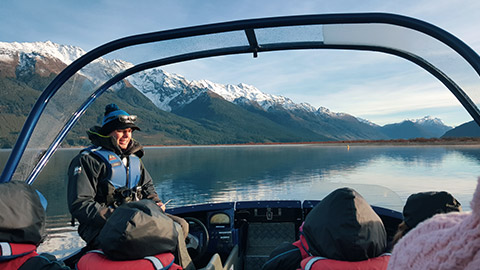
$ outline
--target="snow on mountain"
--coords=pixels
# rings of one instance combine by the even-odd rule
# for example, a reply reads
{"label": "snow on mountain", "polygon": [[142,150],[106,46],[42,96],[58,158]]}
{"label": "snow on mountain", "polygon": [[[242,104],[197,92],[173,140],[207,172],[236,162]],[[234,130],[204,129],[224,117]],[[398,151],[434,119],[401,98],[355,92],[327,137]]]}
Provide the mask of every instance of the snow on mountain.
{"label": "snow on mountain", "polygon": [[171,74],[160,69],[151,69],[153,70],[144,71],[133,75],[128,78],[129,82],[135,87],[141,91],[150,99],[154,102],[154,104],[163,110],[170,111],[175,107],[185,105],[196,99],[202,92],[211,91],[219,95],[226,100],[233,103],[240,102],[244,99],[258,103],[265,111],[275,105],[279,105],[288,110],[302,109],[311,112],[316,112],[315,108],[307,103],[296,104],[291,99],[281,96],[273,95],[264,93],[255,87],[243,83],[236,85],[227,84],[227,85],[215,83],[207,80],[189,81],[184,77],[176,74]]}
{"label": "snow on mountain", "polygon": [[248,100],[257,102],[263,109],[267,110],[271,107],[275,105],[282,105],[283,108],[290,110],[299,109],[303,109],[312,112],[316,109],[310,105],[306,103],[302,103],[298,104],[294,103],[291,99],[281,96],[274,95],[261,92],[260,90],[253,86],[242,83],[235,85],[228,84],[226,85],[215,83],[205,80],[200,81],[192,81],[192,85],[196,85],[200,88],[203,88],[211,91],[221,96],[228,101],[233,102],[237,99],[242,97]]}
{"label": "snow on mountain", "polygon": [[[327,115],[331,117],[341,118],[346,117],[354,117],[350,115],[345,113],[338,113],[330,111],[328,108],[324,107],[320,107],[318,109],[315,113],[318,115]],[[360,121],[360,120],[358,117],[357,119]],[[314,108],[313,106],[312,108]]]}
{"label": "snow on mountain", "polygon": [[171,111],[173,106],[180,106],[183,104],[187,104],[194,100],[203,92],[191,86],[191,83],[182,76],[168,73],[160,69],[153,69],[134,74],[128,78],[128,81],[136,88],[152,101],[156,106],[165,111]]}
{"label": "snow on mountain", "polygon": [[[79,73],[86,77],[97,85],[105,82],[112,77],[120,72],[134,66],[130,63],[122,60],[108,60],[101,58],[97,60],[82,68]],[[111,88],[117,89],[121,87],[121,85],[115,85]]]}
{"label": "snow on mountain", "polygon": [[45,56],[52,57],[58,59],[67,65],[86,53],[84,50],[78,47],[66,45],[61,45],[54,43],[50,41],[44,42],[24,43],[12,42],[14,43],[0,42],[0,54],[3,59],[10,58],[12,61],[18,52],[25,54],[33,54],[37,53]]}
{"label": "snow on mountain", "polygon": [[373,127],[380,127],[380,126],[366,119],[361,118],[357,117],[357,119],[359,122],[367,124]]}
{"label": "snow on mountain", "polygon": [[445,125],[441,119],[432,117],[430,116],[426,116],[420,119],[414,119],[408,120],[414,123],[426,126],[445,126]]}

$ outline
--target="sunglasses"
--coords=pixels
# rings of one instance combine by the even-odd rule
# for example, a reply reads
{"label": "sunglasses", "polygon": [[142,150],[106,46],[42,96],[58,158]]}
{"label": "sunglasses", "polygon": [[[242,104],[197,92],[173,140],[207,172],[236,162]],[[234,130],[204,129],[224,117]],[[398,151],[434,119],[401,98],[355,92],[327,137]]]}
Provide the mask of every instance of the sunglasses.
{"label": "sunglasses", "polygon": [[137,116],[135,115],[119,115],[118,117],[119,121],[125,123],[129,123],[133,124],[137,119]]}

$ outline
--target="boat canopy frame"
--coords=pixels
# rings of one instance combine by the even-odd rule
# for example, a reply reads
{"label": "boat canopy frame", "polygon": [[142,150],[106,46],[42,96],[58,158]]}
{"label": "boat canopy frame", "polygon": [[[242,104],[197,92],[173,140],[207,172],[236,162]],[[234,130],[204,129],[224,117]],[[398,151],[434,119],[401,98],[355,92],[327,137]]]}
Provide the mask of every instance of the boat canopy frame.
{"label": "boat canopy frame", "polygon": [[108,89],[125,78],[140,71],[170,64],[212,57],[239,54],[252,54],[255,59],[262,52],[291,50],[324,49],[356,50],[382,52],[400,57],[416,64],[431,74],[445,85],[461,103],[476,122],[480,126],[480,112],[478,108],[465,92],[449,76],[421,57],[403,50],[382,46],[346,44],[327,44],[321,41],[278,42],[265,44],[259,44],[256,31],[262,29],[297,26],[344,24],[384,24],[398,26],[417,31],[434,38],[449,47],[461,56],[472,68],[480,76],[480,58],[477,53],[462,41],[446,31],[426,22],[401,15],[382,13],[355,13],[351,14],[329,14],[294,16],[278,17],[244,20],[204,25],[135,35],[115,40],[95,48],[73,62],[54,78],[42,93],[32,109],[14,146],[0,178],[0,183],[7,182],[11,180],[24,153],[28,142],[45,108],[51,99],[62,86],[81,69],[93,61],[112,52],[131,46],[169,40],[236,31],[243,31],[248,41],[248,46],[233,46],[216,49],[203,50],[180,54],[138,64],[117,74],[98,87],[78,109],[73,113],[47,149],[43,150],[38,162],[25,179],[28,184],[32,184],[38,175],[78,120],[91,104]]}

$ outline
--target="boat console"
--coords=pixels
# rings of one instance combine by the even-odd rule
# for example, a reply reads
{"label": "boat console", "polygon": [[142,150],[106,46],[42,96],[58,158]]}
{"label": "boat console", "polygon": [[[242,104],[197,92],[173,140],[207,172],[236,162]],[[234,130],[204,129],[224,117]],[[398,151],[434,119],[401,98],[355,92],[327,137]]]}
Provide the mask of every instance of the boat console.
{"label": "boat console", "polygon": [[[241,267],[235,269],[257,269],[267,261],[272,250],[282,243],[287,242],[292,243],[299,239],[299,228],[312,208],[320,201],[316,200],[301,201],[297,200],[275,200],[271,201],[244,201],[225,203],[208,204],[180,207],[166,210],[171,214],[185,218],[190,223],[190,234],[199,242],[198,247],[188,248],[196,267],[205,267],[209,264],[213,265],[215,261],[228,262],[235,261],[236,265]],[[378,214],[384,223],[389,241],[393,238],[399,224],[402,220],[402,214],[396,211],[380,207],[373,206],[374,211]],[[232,259],[232,251],[239,257],[235,260]]]}

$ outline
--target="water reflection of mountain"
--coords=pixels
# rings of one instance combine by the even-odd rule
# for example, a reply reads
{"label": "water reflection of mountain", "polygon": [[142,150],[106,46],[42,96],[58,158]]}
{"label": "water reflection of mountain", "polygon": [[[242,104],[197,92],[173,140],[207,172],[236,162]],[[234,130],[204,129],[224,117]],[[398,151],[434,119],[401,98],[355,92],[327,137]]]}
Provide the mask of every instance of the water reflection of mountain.
{"label": "water reflection of mountain", "polygon": [[[193,203],[193,200],[204,201],[215,201],[217,196],[225,198],[227,192],[231,199],[260,199],[271,198],[294,199],[301,198],[315,182],[324,181],[329,174],[341,172],[347,173],[376,159],[385,157],[397,160],[401,162],[422,162],[424,167],[441,161],[446,152],[444,148],[391,147],[353,146],[348,149],[346,146],[322,146],[309,145],[305,146],[256,146],[248,147],[162,148],[147,156],[160,155],[152,159],[145,159],[145,163],[156,181],[160,195],[165,199],[181,197],[179,204]],[[238,194],[244,191],[248,194]]]}
{"label": "water reflection of mountain", "polygon": [[[445,166],[445,159],[457,154],[470,160],[475,164],[480,164],[480,146],[457,147],[441,146],[367,146],[351,145],[349,149],[345,146],[305,145],[295,145],[291,146],[264,146],[210,147],[171,147],[147,148],[143,162],[154,179],[157,190],[163,200],[173,199],[171,206],[176,206],[204,202],[214,202],[222,200],[252,199],[300,199],[319,183],[331,181],[333,175],[336,180],[345,177],[353,179],[358,183],[372,184],[371,174],[363,172],[363,176],[358,176],[358,170],[365,168],[378,168],[370,164],[379,164],[388,159],[388,166],[398,166],[409,168],[411,164],[420,169],[416,176],[422,173],[423,168],[438,166]],[[71,159],[78,153],[80,149],[58,150],[34,184],[48,199],[49,205],[47,212],[48,216],[68,215],[66,200],[66,189],[67,169]],[[9,152],[1,152],[0,157],[6,161]],[[429,175],[422,176],[423,180],[428,179]],[[405,190],[410,193],[413,187]]]}
{"label": "water reflection of mountain", "polygon": [[462,154],[462,155],[475,161],[480,162],[480,146],[476,147],[459,147],[454,149],[453,151],[455,151]]}
{"label": "water reflection of mountain", "polygon": [[149,149],[145,164],[156,181],[157,189],[163,199],[179,198],[177,204],[188,204],[194,201],[209,202],[227,198],[236,199],[253,199],[272,198],[273,193],[286,193],[295,194],[295,186],[299,189],[303,186],[308,185],[315,181],[321,181],[323,175],[331,170],[348,170],[370,159],[373,155],[367,151],[348,151],[345,146],[339,147],[263,146],[250,146],[248,147],[194,147]]}
{"label": "water reflection of mountain", "polygon": [[445,155],[450,151],[449,149],[444,147],[428,146],[404,146],[400,147],[383,147],[384,151],[380,156],[393,159],[403,162],[407,164],[416,164],[420,162],[426,166],[431,166],[439,163],[443,160]]}
{"label": "water reflection of mountain", "polygon": [[445,158],[445,156],[454,153],[458,153],[462,155],[466,158],[476,162],[480,162],[480,146],[412,146],[410,147],[401,147],[394,151],[385,151],[381,156],[401,161],[407,164],[415,164],[422,163],[425,167],[435,166],[442,162]]}

